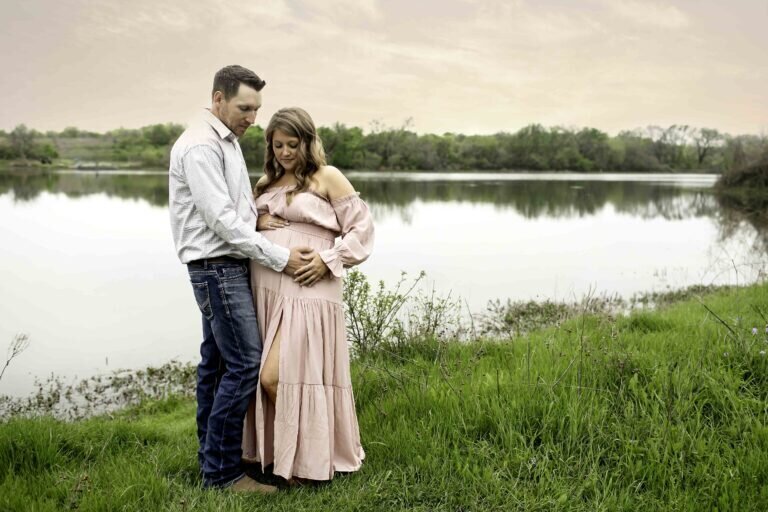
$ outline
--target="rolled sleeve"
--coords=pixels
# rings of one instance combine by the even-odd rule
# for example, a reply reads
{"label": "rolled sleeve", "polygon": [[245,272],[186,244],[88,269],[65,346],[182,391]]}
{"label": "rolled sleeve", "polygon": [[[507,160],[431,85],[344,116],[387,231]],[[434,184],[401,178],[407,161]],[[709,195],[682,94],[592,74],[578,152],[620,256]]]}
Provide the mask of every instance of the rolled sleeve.
{"label": "rolled sleeve", "polygon": [[322,251],[318,254],[334,276],[340,278],[343,274],[343,269],[361,263],[369,257],[373,249],[374,239],[374,227],[369,208],[356,193],[330,202],[341,227],[341,240],[337,241],[333,248]]}
{"label": "rolled sleeve", "polygon": [[261,264],[279,272],[283,270],[287,264],[290,252],[288,249],[272,243],[240,217],[230,196],[224,176],[223,159],[213,148],[207,145],[198,145],[190,148],[182,159],[182,163],[187,182],[194,204],[208,227],[224,240],[245,255]]}

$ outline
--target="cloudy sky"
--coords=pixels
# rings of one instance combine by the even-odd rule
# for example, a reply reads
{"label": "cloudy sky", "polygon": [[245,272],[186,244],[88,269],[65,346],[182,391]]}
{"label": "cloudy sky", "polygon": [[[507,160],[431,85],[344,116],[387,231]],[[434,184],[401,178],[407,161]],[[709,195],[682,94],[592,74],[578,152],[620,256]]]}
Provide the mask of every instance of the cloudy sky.
{"label": "cloudy sky", "polygon": [[264,126],[276,108],[294,105],[305,107],[320,126],[340,122],[369,129],[372,121],[399,127],[409,117],[416,132],[490,133],[516,130],[530,123],[596,127],[611,133],[652,124],[683,124],[717,128],[732,133],[768,133],[768,0],[494,0],[480,1],[458,0],[132,0],[0,0],[0,98],[0,129],[8,130],[21,123],[39,130],[59,130],[69,125],[99,131],[164,122],[186,122],[199,107],[208,106],[213,73],[226,64],[237,63],[252,69],[268,82],[258,123]]}

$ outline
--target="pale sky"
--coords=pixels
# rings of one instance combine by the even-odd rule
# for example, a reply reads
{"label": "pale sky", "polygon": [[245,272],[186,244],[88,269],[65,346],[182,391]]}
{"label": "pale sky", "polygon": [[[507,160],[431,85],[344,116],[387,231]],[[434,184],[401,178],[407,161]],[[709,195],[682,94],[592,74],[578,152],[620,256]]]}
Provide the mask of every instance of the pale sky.
{"label": "pale sky", "polygon": [[264,126],[276,108],[299,105],[309,111],[319,126],[337,122],[369,129],[374,119],[394,127],[413,117],[412,129],[420,133],[459,132],[469,134],[514,131],[530,123],[571,127],[592,126],[611,133],[648,125],[689,124],[733,133],[768,133],[768,0],[536,0],[426,0],[131,0],[0,0],[0,96],[3,102],[0,129],[9,130],[21,123],[39,130],[60,130],[69,125],[97,131],[167,122],[186,123],[198,108],[209,105],[213,74],[224,65],[239,64],[252,69],[268,82],[257,124]]}

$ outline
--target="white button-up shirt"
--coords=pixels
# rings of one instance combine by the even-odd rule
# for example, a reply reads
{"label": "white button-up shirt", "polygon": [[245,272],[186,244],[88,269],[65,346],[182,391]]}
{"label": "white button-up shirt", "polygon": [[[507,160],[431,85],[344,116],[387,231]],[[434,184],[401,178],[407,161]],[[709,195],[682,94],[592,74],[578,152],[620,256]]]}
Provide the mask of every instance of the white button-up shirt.
{"label": "white button-up shirt", "polygon": [[169,207],[172,234],[179,259],[185,264],[193,260],[226,256],[252,259],[276,271],[282,271],[287,263],[289,255],[288,249],[272,243],[255,230],[257,214],[244,158],[236,136],[214,115],[206,109],[201,118],[192,123],[182,134],[173,146],[170,157],[169,182]]}

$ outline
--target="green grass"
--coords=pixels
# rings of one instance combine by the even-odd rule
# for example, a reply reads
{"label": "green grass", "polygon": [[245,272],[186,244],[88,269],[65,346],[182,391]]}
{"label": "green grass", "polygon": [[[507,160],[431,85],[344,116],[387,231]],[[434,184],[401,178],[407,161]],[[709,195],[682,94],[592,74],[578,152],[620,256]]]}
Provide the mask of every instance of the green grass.
{"label": "green grass", "polygon": [[326,486],[283,491],[273,496],[234,496],[198,488],[193,401],[176,398],[145,403],[114,415],[66,423],[47,418],[11,420],[0,425],[0,510],[334,510],[480,510],[653,510],[768,510],[768,361],[759,351],[767,350],[764,315],[768,312],[768,284],[723,290],[651,312],[639,312],[627,317],[581,316],[508,342],[482,341],[467,343],[424,341],[372,353],[353,363],[354,385],[366,462],[360,473],[338,477]]}

